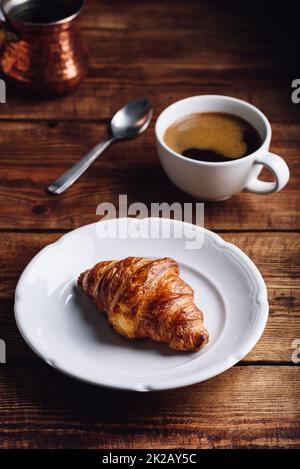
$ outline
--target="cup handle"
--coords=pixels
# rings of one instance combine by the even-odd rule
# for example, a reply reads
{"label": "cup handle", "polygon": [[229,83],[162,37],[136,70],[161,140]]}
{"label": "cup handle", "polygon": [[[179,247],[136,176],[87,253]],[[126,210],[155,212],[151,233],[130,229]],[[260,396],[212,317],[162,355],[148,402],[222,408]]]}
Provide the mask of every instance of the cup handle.
{"label": "cup handle", "polygon": [[269,194],[280,191],[289,181],[290,173],[288,166],[284,159],[277,155],[270,152],[268,152],[267,155],[257,157],[254,164],[262,165],[265,167],[273,174],[275,181],[271,182],[260,181],[257,177],[253,179],[246,185],[245,190],[251,192],[262,194]]}

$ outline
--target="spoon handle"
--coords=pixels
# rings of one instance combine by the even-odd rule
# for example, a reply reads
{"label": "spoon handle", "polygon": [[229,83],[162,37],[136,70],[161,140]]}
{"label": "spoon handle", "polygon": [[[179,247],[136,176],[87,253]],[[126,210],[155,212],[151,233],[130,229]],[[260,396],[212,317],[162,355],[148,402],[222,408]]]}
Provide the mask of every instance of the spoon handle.
{"label": "spoon handle", "polygon": [[91,151],[78,162],[71,167],[68,171],[61,176],[53,183],[46,188],[50,193],[58,195],[62,193],[71,186],[74,182],[78,180],[79,178],[91,165],[107,148],[115,139],[108,137],[104,141],[95,146]]}

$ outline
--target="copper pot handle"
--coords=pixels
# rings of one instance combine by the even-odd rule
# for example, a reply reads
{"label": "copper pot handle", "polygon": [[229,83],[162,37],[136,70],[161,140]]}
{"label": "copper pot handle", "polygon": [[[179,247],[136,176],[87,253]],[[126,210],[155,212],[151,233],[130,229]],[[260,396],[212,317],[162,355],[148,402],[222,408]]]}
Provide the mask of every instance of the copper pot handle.
{"label": "copper pot handle", "polygon": [[18,34],[8,26],[8,24],[1,8],[0,6],[0,52],[5,44],[5,43],[12,42],[16,42],[20,39]]}
{"label": "copper pot handle", "polygon": [[5,25],[5,17],[2,10],[2,8],[0,5],[0,52],[2,48],[5,40]]}

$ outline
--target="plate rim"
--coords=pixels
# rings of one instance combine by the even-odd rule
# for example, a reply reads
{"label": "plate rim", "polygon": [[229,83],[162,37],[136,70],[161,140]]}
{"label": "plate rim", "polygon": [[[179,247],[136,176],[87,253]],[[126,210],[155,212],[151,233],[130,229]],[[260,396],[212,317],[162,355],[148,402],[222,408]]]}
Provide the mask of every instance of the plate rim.
{"label": "plate rim", "polygon": [[[27,265],[20,276],[15,289],[14,314],[15,320],[19,331],[24,340],[30,348],[36,355],[53,368],[67,376],[74,378],[80,381],[95,385],[104,388],[143,392],[169,390],[191,385],[205,381],[214,377],[224,372],[233,366],[245,357],[253,348],[261,337],[267,323],[269,312],[269,308],[267,288],[263,278],[257,267],[247,254],[231,242],[226,241],[218,234],[206,228],[183,221],[165,218],[155,217],[136,218],[122,217],[123,218],[106,219],[84,225],[68,232],[59,237],[56,241],[47,245],[38,252]],[[220,249],[228,249],[240,263],[249,270],[256,281],[257,287],[256,303],[259,305],[259,316],[255,330],[245,344],[239,348],[239,353],[234,356],[225,357],[223,365],[215,366],[211,366],[211,371],[202,378],[196,373],[192,373],[183,378],[181,377],[177,379],[175,377],[154,386],[140,383],[139,385],[121,382],[117,383],[111,378],[107,380],[105,378],[97,379],[83,377],[60,366],[53,360],[47,357],[28,335],[24,329],[22,315],[19,306],[22,299],[22,292],[27,274],[45,253],[56,245],[64,241],[76,232],[93,229],[97,227],[100,223],[128,221],[139,223],[149,221],[149,220],[164,223],[182,224],[194,230],[201,230],[209,236]]]}

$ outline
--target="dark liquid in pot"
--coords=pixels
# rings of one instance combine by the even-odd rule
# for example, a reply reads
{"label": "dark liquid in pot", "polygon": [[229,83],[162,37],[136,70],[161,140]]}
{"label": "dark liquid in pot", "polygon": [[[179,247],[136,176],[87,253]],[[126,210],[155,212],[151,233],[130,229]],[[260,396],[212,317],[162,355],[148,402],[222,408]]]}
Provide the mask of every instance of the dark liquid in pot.
{"label": "dark liquid in pot", "polygon": [[9,15],[11,18],[20,22],[27,23],[42,24],[56,22],[62,20],[71,16],[78,11],[80,2],[73,2],[69,0],[29,0],[26,2],[14,7],[9,11]]}

